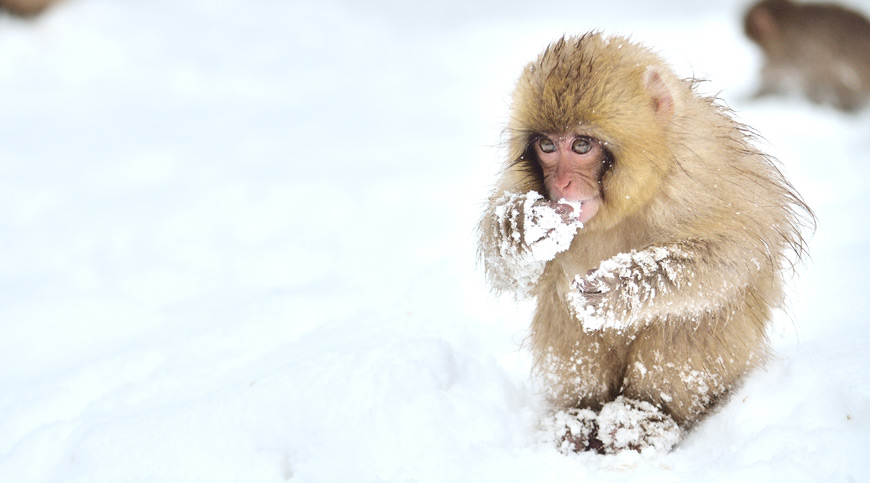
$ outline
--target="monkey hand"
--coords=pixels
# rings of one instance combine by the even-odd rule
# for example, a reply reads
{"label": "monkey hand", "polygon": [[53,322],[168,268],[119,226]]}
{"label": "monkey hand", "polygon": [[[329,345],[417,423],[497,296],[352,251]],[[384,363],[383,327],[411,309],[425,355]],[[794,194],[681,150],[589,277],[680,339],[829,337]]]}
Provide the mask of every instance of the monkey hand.
{"label": "monkey hand", "polygon": [[506,192],[496,203],[495,214],[498,220],[501,240],[510,242],[515,253],[524,255],[536,261],[550,261],[559,253],[568,249],[577,231],[582,225],[574,211],[574,206],[565,202],[555,203],[547,200],[537,192],[531,191],[524,194]]}
{"label": "monkey hand", "polygon": [[[571,283],[568,299],[573,314],[587,332],[607,328],[622,331],[630,331],[648,322],[652,316],[679,310],[684,304],[677,304],[671,295],[680,293],[683,288],[692,285],[690,277],[699,269],[693,262],[695,257],[684,243],[664,246],[652,246],[642,250],[633,250],[627,253],[621,253],[601,263],[600,267],[589,271],[585,276],[577,275]],[[696,302],[692,307],[699,307]]]}
{"label": "monkey hand", "polygon": [[601,272],[596,268],[587,271],[585,276],[576,276],[572,284],[573,288],[583,294],[588,300],[592,301],[602,298],[604,294],[612,290],[616,284],[616,278],[612,273],[606,272]]}
{"label": "monkey hand", "polygon": [[506,290],[514,292],[521,298],[529,296],[544,270],[546,263],[568,249],[581,224],[573,206],[566,203],[555,203],[547,200],[536,191],[525,193],[507,192],[493,200],[482,224],[484,241],[481,252],[489,281],[496,290]]}
{"label": "monkey hand", "polygon": [[621,328],[615,321],[613,307],[607,302],[608,294],[616,288],[619,282],[618,278],[611,272],[594,269],[587,271],[585,276],[577,275],[571,283],[571,290],[568,294],[568,301],[575,316],[586,331],[600,330],[605,327]]}

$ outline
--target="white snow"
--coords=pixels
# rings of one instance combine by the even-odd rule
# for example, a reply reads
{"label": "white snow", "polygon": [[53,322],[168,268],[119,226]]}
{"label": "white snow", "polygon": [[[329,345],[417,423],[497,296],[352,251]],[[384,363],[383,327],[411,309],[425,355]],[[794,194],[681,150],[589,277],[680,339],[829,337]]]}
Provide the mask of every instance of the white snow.
{"label": "white snow", "polygon": [[565,223],[561,215],[551,206],[544,204],[535,204],[536,201],[543,200],[543,196],[534,191],[530,191],[525,197],[524,208],[523,212],[525,220],[524,240],[531,250],[531,256],[537,261],[550,261],[559,253],[568,249],[578,229],[582,228],[582,224],[578,220],[572,219],[571,223]]}
{"label": "white snow", "polygon": [[[739,30],[743,2],[655,2],[616,0],[594,10],[578,1],[408,2],[329,0],[310,2],[219,0],[66,0],[30,23],[0,14],[0,474],[2,482],[231,481],[275,482],[418,481],[868,481],[867,449],[870,445],[870,301],[864,281],[870,265],[870,113],[847,115],[795,99],[748,102],[761,59]],[[522,345],[533,305],[491,296],[475,261],[474,229],[500,164],[500,131],[506,123],[509,92],[522,67],[555,37],[592,29],[634,36],[669,59],[681,75],[711,79],[701,89],[721,96],[756,131],[818,216],[820,228],[810,242],[811,259],[790,291],[790,311],[777,315],[773,357],[766,369],[754,373],[731,400],[664,456],[566,454],[540,436],[539,422],[549,414],[542,389],[530,379],[531,360]],[[850,3],[870,13],[870,1]]]}
{"label": "white snow", "polygon": [[572,209],[574,214],[578,217],[582,209],[582,201],[566,200],[568,199],[562,198],[557,202],[560,204],[564,204],[569,205]]}

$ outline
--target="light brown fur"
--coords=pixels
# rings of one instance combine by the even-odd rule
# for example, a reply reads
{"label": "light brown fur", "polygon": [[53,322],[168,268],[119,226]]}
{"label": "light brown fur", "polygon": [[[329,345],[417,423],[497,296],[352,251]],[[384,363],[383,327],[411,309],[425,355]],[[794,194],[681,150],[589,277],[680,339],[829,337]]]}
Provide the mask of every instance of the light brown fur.
{"label": "light brown fur", "polygon": [[41,13],[49,6],[59,0],[0,0],[0,8],[18,16],[29,17],[35,16]]}
{"label": "light brown fur", "polygon": [[[549,384],[551,400],[560,407],[598,408],[620,395],[653,403],[685,429],[693,425],[766,357],[765,329],[773,309],[783,303],[782,270],[804,254],[802,222],[813,222],[812,214],[769,158],[752,146],[749,131],[734,121],[726,108],[695,91],[695,81],[678,79],[656,54],[626,39],[593,33],[558,40],[524,69],[514,89],[505,165],[479,226],[479,254],[494,289],[537,297],[530,340],[538,374]],[[495,211],[502,193],[547,192],[528,149],[530,141],[539,133],[561,132],[574,128],[606,142],[614,163],[602,178],[604,201],[597,215],[579,230],[568,248],[547,262],[531,285],[523,290],[510,275],[518,269],[503,257],[504,246],[512,244],[522,253],[522,243],[505,236]],[[583,315],[572,309],[569,294],[579,291],[571,280],[633,251],[643,254],[666,253],[665,257],[632,259],[603,293],[589,299],[601,312],[633,322],[623,327],[584,331]],[[664,116],[658,103],[664,97],[644,86],[651,68],[660,78],[674,105]],[[595,282],[597,274],[584,279]]]}
{"label": "light brown fur", "polygon": [[755,97],[797,91],[816,103],[829,104],[846,111],[855,111],[865,106],[870,95],[870,22],[860,13],[835,4],[793,2],[788,0],[762,0],[748,10],[743,21],[746,35],[761,48],[765,57],[765,64],[762,69],[762,84]]}

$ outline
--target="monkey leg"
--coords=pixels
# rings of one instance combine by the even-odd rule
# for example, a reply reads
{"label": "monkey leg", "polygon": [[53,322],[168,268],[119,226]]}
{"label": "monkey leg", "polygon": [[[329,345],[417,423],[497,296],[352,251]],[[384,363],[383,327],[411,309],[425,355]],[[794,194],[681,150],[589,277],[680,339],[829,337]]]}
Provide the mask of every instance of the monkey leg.
{"label": "monkey leg", "polygon": [[762,362],[766,353],[766,340],[764,334],[764,323],[767,319],[766,309],[757,314],[745,306],[687,320],[655,322],[639,333],[628,354],[622,393],[628,398],[650,402],[672,416],[682,428],[687,429],[702,418],[708,410],[725,397],[747,372]]}
{"label": "monkey leg", "polygon": [[624,363],[627,344],[620,339],[617,344],[614,339],[623,337],[603,331],[592,333],[584,332],[575,321],[568,333],[562,332],[556,335],[538,330],[531,336],[537,358],[536,372],[543,380],[547,388],[549,399],[556,405],[563,408],[586,408],[599,410],[603,404],[615,398],[619,393],[624,371]]}
{"label": "monkey leg", "polygon": [[563,338],[540,340],[541,343],[556,342],[555,344],[543,345],[537,370],[546,383],[549,399],[563,409],[554,413],[555,437],[558,446],[563,453],[591,451],[605,454],[604,446],[598,436],[597,412],[618,394],[623,373],[624,345],[621,351],[614,347],[612,339],[602,332],[586,333],[575,323],[573,330]]}

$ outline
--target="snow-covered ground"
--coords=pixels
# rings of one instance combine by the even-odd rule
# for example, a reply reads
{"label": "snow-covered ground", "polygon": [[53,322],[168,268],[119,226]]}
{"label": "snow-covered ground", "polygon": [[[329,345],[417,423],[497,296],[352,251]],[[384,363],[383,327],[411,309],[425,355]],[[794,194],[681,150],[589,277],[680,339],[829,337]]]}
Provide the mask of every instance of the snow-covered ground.
{"label": "snow-covered ground", "polygon": [[[543,2],[442,0],[427,2],[327,0],[67,0],[31,23],[0,14],[0,482],[153,481],[447,482],[452,481],[870,481],[870,432],[870,301],[866,281],[870,260],[870,112],[852,116],[790,99],[748,103],[761,59],[740,33],[741,2],[615,0],[596,7],[576,0]],[[473,229],[500,160],[499,144],[511,87],[522,66],[555,37],[595,29],[626,34],[657,48],[681,74],[709,78],[704,92],[720,94],[756,130],[820,219],[808,262],[791,292],[790,311],[778,316],[772,340],[777,356],[671,454],[652,457],[560,454],[538,431],[538,420],[548,411],[521,345],[530,319],[530,305],[491,296],[475,263]],[[867,0],[852,5],[870,13]]]}

